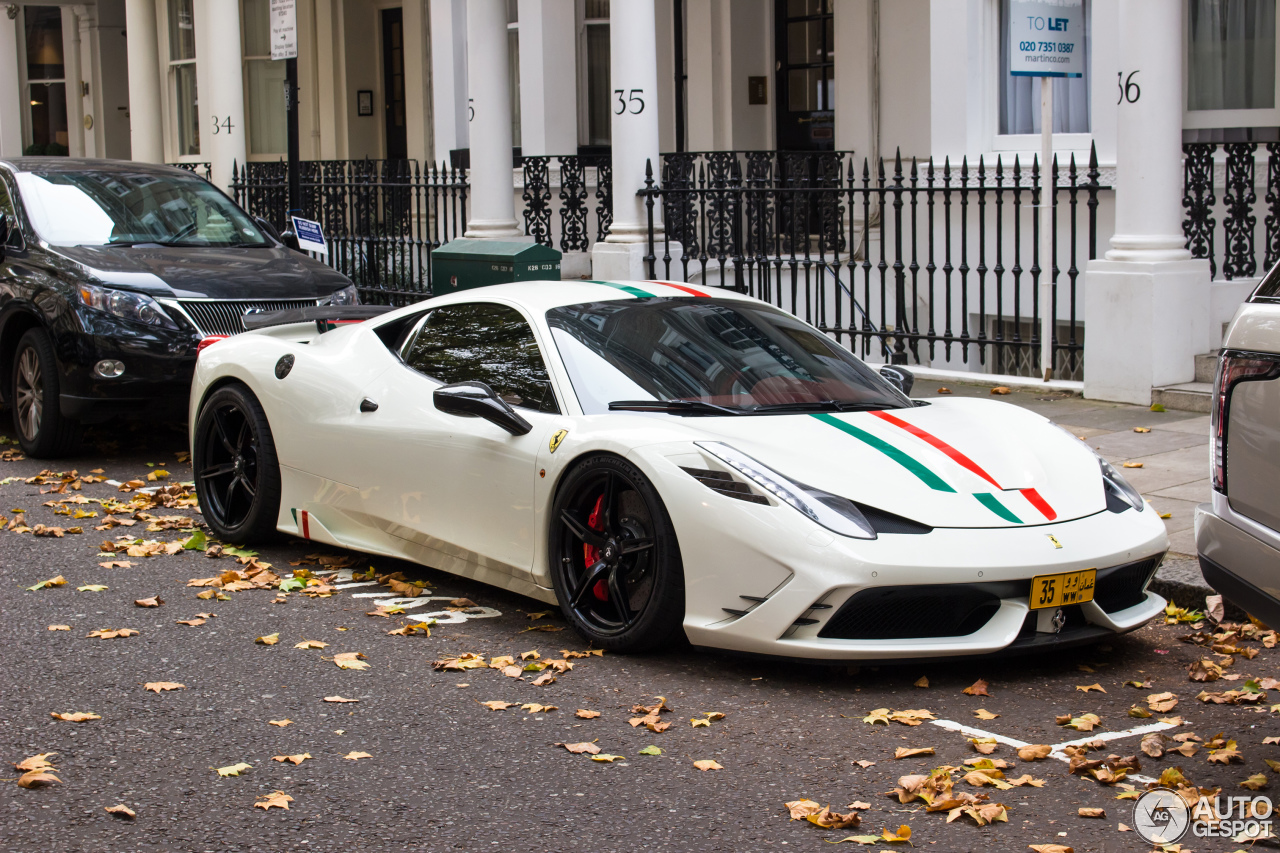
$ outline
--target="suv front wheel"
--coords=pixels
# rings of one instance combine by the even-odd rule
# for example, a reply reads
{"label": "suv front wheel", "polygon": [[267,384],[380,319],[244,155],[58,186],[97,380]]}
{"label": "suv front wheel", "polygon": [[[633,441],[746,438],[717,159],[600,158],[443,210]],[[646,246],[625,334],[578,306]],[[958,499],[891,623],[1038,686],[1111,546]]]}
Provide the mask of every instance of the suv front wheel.
{"label": "suv front wheel", "polygon": [[79,423],[62,415],[59,406],[59,376],[55,354],[47,333],[41,329],[30,329],[21,338],[14,354],[10,389],[15,428],[21,447],[27,455],[36,458],[56,458],[68,454],[78,446],[81,438],[81,428]]}

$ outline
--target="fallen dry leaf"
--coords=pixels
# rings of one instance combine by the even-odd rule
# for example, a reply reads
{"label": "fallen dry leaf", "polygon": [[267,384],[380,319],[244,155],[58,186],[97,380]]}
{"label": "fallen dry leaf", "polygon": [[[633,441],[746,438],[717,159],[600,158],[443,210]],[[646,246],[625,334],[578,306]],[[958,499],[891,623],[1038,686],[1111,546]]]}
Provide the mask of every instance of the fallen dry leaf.
{"label": "fallen dry leaf", "polygon": [[828,805],[817,813],[805,816],[807,821],[823,829],[844,829],[857,827],[860,823],[861,816],[855,812],[844,814],[833,812]]}
{"label": "fallen dry leaf", "polygon": [[561,746],[571,753],[576,754],[588,754],[595,755],[600,753],[600,749],[595,743],[589,742],[581,742],[577,743],[556,743],[555,746]]}
{"label": "fallen dry leaf", "polygon": [[150,682],[144,684],[144,690],[157,693],[185,688],[185,684],[164,681],[166,682]]}
{"label": "fallen dry leaf", "polygon": [[176,624],[191,626],[199,626],[205,624],[206,619],[202,618],[196,618],[188,620],[176,620]]}
{"label": "fallen dry leaf", "polygon": [[63,576],[59,575],[55,577],[38,583],[25,589],[28,591],[38,591],[47,588],[66,585],[67,581]]}
{"label": "fallen dry leaf", "polygon": [[21,775],[17,780],[17,784],[21,787],[31,789],[36,788],[55,783],[61,784],[61,780],[50,772],[46,771],[30,771]]}
{"label": "fallen dry leaf", "polygon": [[1078,809],[1078,814],[1080,817],[1093,818],[1105,818],[1106,816],[1105,809],[1094,807],[1082,807]]}
{"label": "fallen dry leaf", "polygon": [[696,768],[702,771],[725,769],[716,760],[698,760],[693,762],[695,768]]}
{"label": "fallen dry leaf", "polygon": [[70,631],[71,629],[69,625],[51,625],[46,629],[49,631]]}
{"label": "fallen dry leaf", "polygon": [[52,770],[57,769],[51,764],[50,759],[59,753],[53,752],[49,752],[29,757],[21,762],[14,764],[15,769],[25,772]]}
{"label": "fallen dry leaf", "polygon": [[1033,761],[1048,758],[1052,751],[1052,747],[1048,745],[1031,745],[1022,747],[1017,750],[1018,759],[1025,761]]}
{"label": "fallen dry leaf", "polygon": [[553,711],[558,710],[558,706],[549,705],[545,705],[537,703],[525,703],[520,708],[530,714],[547,713]]}
{"label": "fallen dry leaf", "polygon": [[283,755],[273,756],[273,760],[279,762],[290,762],[295,765],[300,765],[303,761],[313,758],[309,753],[301,753],[303,754]]}
{"label": "fallen dry leaf", "polygon": [[480,702],[480,704],[494,711],[498,711],[505,710],[518,704],[519,703],[515,703],[495,700],[495,701]]}
{"label": "fallen dry leaf", "polygon": [[74,722],[81,722],[101,719],[101,716],[90,712],[71,712],[65,713],[51,712],[51,717],[58,720]]}
{"label": "fallen dry leaf", "polygon": [[989,696],[988,689],[989,685],[984,679],[979,679],[972,685],[964,689],[963,693],[968,695],[979,696]]}
{"label": "fallen dry leaf", "polygon": [[1082,686],[1078,685],[1076,687],[1076,691],[1086,692],[1095,691],[1104,693],[1108,693],[1100,684],[1096,683],[1095,684]]}
{"label": "fallen dry leaf", "polygon": [[157,607],[163,605],[164,601],[157,596],[151,596],[153,597],[135,600],[135,605],[141,607]]}
{"label": "fallen dry leaf", "polygon": [[1035,853],[1074,853],[1074,848],[1068,846],[1057,844],[1043,844],[1039,845],[1027,845]]}
{"label": "fallen dry leaf", "polygon": [[895,759],[899,759],[921,755],[935,755],[935,748],[910,748],[900,747],[895,750]]}
{"label": "fallen dry leaf", "polygon": [[338,695],[324,697],[323,701],[330,703],[355,703],[359,701],[358,699],[351,699],[342,697]]}
{"label": "fallen dry leaf", "polygon": [[823,807],[815,801],[808,799],[803,799],[784,803],[784,807],[788,809],[791,820],[803,819],[809,816],[822,811]]}
{"label": "fallen dry leaf", "polygon": [[551,672],[544,673],[531,683],[535,686],[546,686],[554,683],[557,679]]}
{"label": "fallen dry leaf", "polygon": [[236,777],[248,769],[252,769],[252,765],[244,762],[239,763],[220,768],[211,768],[221,777]]}
{"label": "fallen dry leaf", "polygon": [[139,634],[139,632],[132,629],[123,628],[121,629],[98,629],[85,636],[92,638],[100,638],[104,639],[125,638]]}
{"label": "fallen dry leaf", "polygon": [[579,709],[575,712],[575,716],[582,719],[595,719],[602,715],[598,711]]}
{"label": "fallen dry leaf", "polygon": [[255,643],[269,646],[277,644],[279,641],[279,633],[274,633],[269,635],[257,637]]}
{"label": "fallen dry leaf", "polygon": [[367,670],[370,665],[365,661],[365,657],[362,653],[356,652],[336,654],[332,660],[339,668],[353,670]]}
{"label": "fallen dry leaf", "polygon": [[288,803],[293,801],[293,798],[282,791],[276,791],[271,794],[260,796],[254,804],[254,808],[262,808],[264,811],[274,807],[290,810]]}
{"label": "fallen dry leaf", "polygon": [[914,682],[914,686],[920,688],[929,688],[929,681],[927,677],[923,676],[921,678]]}
{"label": "fallen dry leaf", "polygon": [[999,718],[1001,714],[996,714],[980,708],[974,711],[974,715],[981,720],[991,720]]}
{"label": "fallen dry leaf", "polygon": [[433,667],[439,671],[462,671],[486,666],[485,660],[482,656],[471,653],[467,653],[456,657],[440,659],[433,663]]}
{"label": "fallen dry leaf", "polygon": [[990,394],[995,395],[1007,395],[1011,393],[1011,389],[1006,386],[996,386],[990,389]]}
{"label": "fallen dry leaf", "polygon": [[325,648],[330,644],[315,640],[304,640],[294,645],[294,649],[321,649]]}
{"label": "fallen dry leaf", "polygon": [[285,718],[281,720],[269,720],[268,722],[270,725],[283,728],[293,723],[290,719]]}
{"label": "fallen dry leaf", "polygon": [[345,759],[350,760],[358,760],[364,758],[372,758],[373,756],[366,752],[352,751],[342,757]]}
{"label": "fallen dry leaf", "polygon": [[1173,693],[1165,692],[1164,693],[1152,694],[1147,697],[1148,704],[1151,710],[1156,712],[1163,713],[1171,710],[1179,703],[1177,698]]}
{"label": "fallen dry leaf", "polygon": [[1247,779],[1239,783],[1241,787],[1255,791],[1261,790],[1268,787],[1268,780],[1265,774],[1259,773],[1252,775]]}
{"label": "fallen dry leaf", "polygon": [[603,753],[591,756],[591,760],[595,761],[612,763],[625,758],[626,756]]}
{"label": "fallen dry leaf", "polygon": [[136,817],[136,812],[121,803],[113,806],[104,807],[104,811],[115,816],[126,818],[130,819]]}
{"label": "fallen dry leaf", "polygon": [[1123,465],[1124,468],[1128,468],[1139,469],[1144,467],[1144,463],[1138,462],[1124,462]]}

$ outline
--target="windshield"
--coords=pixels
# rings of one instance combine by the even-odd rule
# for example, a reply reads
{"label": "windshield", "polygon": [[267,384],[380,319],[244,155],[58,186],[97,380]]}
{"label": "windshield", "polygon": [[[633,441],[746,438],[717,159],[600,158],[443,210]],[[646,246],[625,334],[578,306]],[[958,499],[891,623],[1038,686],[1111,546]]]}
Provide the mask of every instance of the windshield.
{"label": "windshield", "polygon": [[[790,315],[768,307],[736,301],[700,298],[654,298],[631,301],[610,301],[559,307],[547,312],[548,324],[585,414],[609,412],[610,403],[641,401],[689,401],[727,408],[737,413],[819,410],[826,408],[900,408],[912,403],[837,343]],[[710,412],[686,405],[671,407],[685,413]]]}
{"label": "windshield", "polygon": [[98,172],[20,172],[15,175],[26,211],[38,236],[55,246],[131,245],[135,243],[217,247],[242,246],[261,247],[271,245],[251,219],[212,185],[193,175],[160,175],[113,170]]}

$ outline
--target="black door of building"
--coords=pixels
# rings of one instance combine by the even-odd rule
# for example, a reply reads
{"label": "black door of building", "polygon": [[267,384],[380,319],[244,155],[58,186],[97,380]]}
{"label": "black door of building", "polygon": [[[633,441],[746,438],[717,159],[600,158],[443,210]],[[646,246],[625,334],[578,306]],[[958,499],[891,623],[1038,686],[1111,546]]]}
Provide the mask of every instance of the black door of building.
{"label": "black door of building", "polygon": [[780,94],[776,111],[778,151],[829,151],[834,149],[834,109],[833,96],[834,44],[832,0],[776,0],[775,30],[777,65],[776,91]]}
{"label": "black door of building", "polygon": [[389,8],[381,11],[383,66],[384,115],[387,160],[402,160],[407,158],[407,129],[406,120],[403,31],[403,16],[401,8]]}

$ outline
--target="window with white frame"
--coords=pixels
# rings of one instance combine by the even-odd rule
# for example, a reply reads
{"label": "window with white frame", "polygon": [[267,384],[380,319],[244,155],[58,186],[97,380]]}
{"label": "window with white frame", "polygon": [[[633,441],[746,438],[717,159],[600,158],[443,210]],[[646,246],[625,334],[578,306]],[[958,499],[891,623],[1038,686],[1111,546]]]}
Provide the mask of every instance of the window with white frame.
{"label": "window with white frame", "polygon": [[273,61],[270,56],[270,0],[243,0],[242,15],[246,119],[248,151],[249,155],[284,155],[287,151],[287,129],[284,97],[285,61]]}
{"label": "window with white frame", "polygon": [[196,49],[193,4],[193,0],[167,0],[169,56],[169,73],[173,108],[172,114],[176,123],[177,135],[177,148],[176,155],[180,158],[200,155],[200,145],[196,71]]}
{"label": "window with white frame", "polygon": [[1191,129],[1257,127],[1273,127],[1280,123],[1280,105],[1276,103],[1277,81],[1277,27],[1276,0],[1187,0],[1185,8],[1186,74],[1184,127]]}
{"label": "window with white frame", "polygon": [[610,63],[610,0],[586,0],[582,8],[583,22],[583,38],[579,64],[580,120],[580,143],[590,146],[606,146],[611,144]]}
{"label": "window with white frame", "polygon": [[24,151],[27,155],[67,155],[69,150],[67,102],[61,11],[59,6],[26,6],[23,10],[25,61],[24,71],[27,106],[27,122]]}
{"label": "window with white frame", "polygon": [[521,147],[520,75],[519,62],[519,33],[518,0],[507,0],[507,17],[509,80],[509,87],[511,103],[512,131],[513,147]]}
{"label": "window with white frame", "polygon": [[[1022,135],[1039,134],[1041,130],[1040,86],[1038,78],[1010,75],[1011,51],[1010,34],[1011,0],[999,0],[999,122],[998,133],[1002,135]],[[1090,118],[1091,29],[1092,20],[1090,0],[1084,0],[1084,25],[1085,73],[1080,78],[1052,78],[1053,94],[1053,133],[1090,133]]]}

